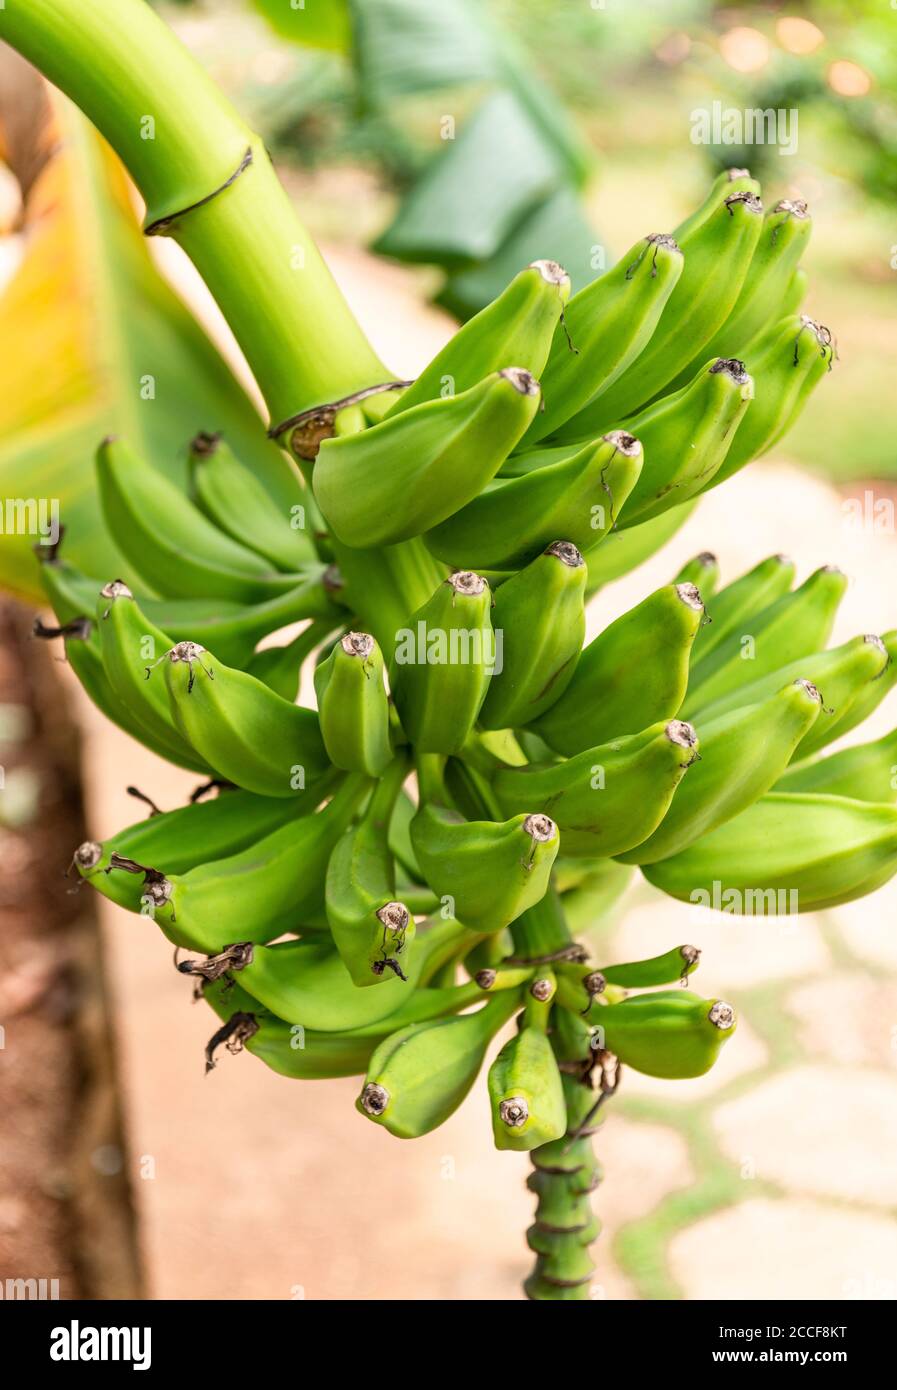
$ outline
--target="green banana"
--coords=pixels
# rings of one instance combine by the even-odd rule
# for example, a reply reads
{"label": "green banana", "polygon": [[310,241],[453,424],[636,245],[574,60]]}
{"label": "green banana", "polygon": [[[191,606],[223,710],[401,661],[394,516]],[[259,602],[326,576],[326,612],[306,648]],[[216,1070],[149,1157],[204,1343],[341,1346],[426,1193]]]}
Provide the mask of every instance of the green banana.
{"label": "green banana", "polygon": [[684,502],[703,489],[720,468],[754,399],[754,381],[741,360],[718,358],[705,363],[688,385],[676,392],[662,396],[626,421],[626,427],[641,441],[644,452],[643,467],[624,508],[619,524],[622,530],[651,519]]}
{"label": "green banana", "polygon": [[201,864],[240,852],[307,810],[304,803],[289,802],[281,798],[262,798],[245,791],[222,791],[218,796],[151,816],[117,833],[103,843],[88,841],[77,847],[72,862],[80,875],[105,896],[129,910],[139,912],[143,887],[139,876],[115,864],[122,858],[135,865],[152,866],[163,864],[168,872],[181,875]]}
{"label": "green banana", "polygon": [[691,974],[699,967],[701,951],[692,945],[682,945],[654,958],[602,967],[600,972],[608,984],[630,989],[650,988],[680,982],[684,985]]}
{"label": "green banana", "polygon": [[897,801],[897,729],[877,740],[846,748],[828,756],[794,765],[788,769],[776,784],[774,790],[784,792],[818,792],[866,801],[884,803]]}
{"label": "green banana", "polygon": [[69,621],[59,628],[48,628],[37,618],[33,635],[42,639],[63,638],[67,662],[88,696],[98,709],[118,727],[162,758],[195,771],[206,771],[203,762],[191,752],[183,757],[174,743],[160,738],[117,696],[110,682],[103,663],[101,648],[95,622],[89,618],[82,616]]}
{"label": "green banana", "polygon": [[506,814],[513,815],[525,804],[551,816],[560,828],[564,856],[597,858],[620,855],[645,841],[666,816],[678,784],[698,756],[698,738],[691,725],[677,720],[656,724],[638,734],[593,747],[559,765],[504,768],[495,775],[492,785],[497,799]]}
{"label": "green banana", "polygon": [[172,597],[193,596],[205,599],[212,595],[247,603],[259,602],[285,592],[299,581],[297,576],[276,573],[267,561],[219,530],[166,476],[143,461],[123,442],[109,437],[100,445],[96,457],[96,473],[100,500],[107,527],[142,578],[159,594]]}
{"label": "green banana", "polygon": [[449,918],[419,933],[407,949],[404,977],[391,971],[378,989],[358,989],[338,953],[330,942],[288,940],[273,946],[254,945],[239,966],[239,985],[283,1021],[323,1032],[337,1032],[375,1025],[388,1017],[419,985],[426,985],[438,968],[476,937]]}
{"label": "green banana", "polygon": [[793,273],[782,297],[780,311],[782,315],[797,313],[800,309],[806,297],[809,283],[809,278],[805,270],[799,266]]}
{"label": "green banana", "polygon": [[408,625],[399,634],[390,670],[390,685],[395,706],[405,732],[419,752],[449,753],[459,751],[470,733],[485,698],[491,672],[497,667],[497,646],[490,616],[491,592],[485,579],[469,571],[460,571],[441,584],[431,598],[408,619]]}
{"label": "green banana", "polygon": [[559,460],[517,476],[495,479],[481,494],[424,536],[425,542],[434,555],[452,565],[473,569],[508,570],[533,560],[555,537],[562,536],[584,552],[598,544],[614,525],[640,474],[643,452],[637,438],[617,430],[582,447],[537,451],[541,454],[560,454]]}
{"label": "green banana", "polygon": [[815,571],[796,591],[786,593],[758,613],[748,614],[744,625],[733,629],[713,650],[696,661],[691,670],[683,714],[690,718],[732,692],[824,647],[830,637],[838,607],[846,591],[847,577],[837,567],[825,566]]}
{"label": "green banana", "polygon": [[153,916],[167,937],[177,945],[214,954],[235,941],[266,942],[287,931],[296,931],[324,909],[324,876],[331,853],[370,788],[370,780],[355,774],[348,777],[321,811],[292,820],[236,854],[203,863],[183,874],[168,874],[164,863],[157,864],[155,876],[145,884],[144,914]]}
{"label": "green banana", "polygon": [[213,524],[241,545],[247,546],[277,569],[294,574],[318,559],[314,547],[304,528],[306,516],[302,486],[296,480],[295,501],[288,512],[280,507],[253,472],[238,460],[220,436],[202,433],[192,441],[190,453],[191,483],[195,502]]}
{"label": "green banana", "polygon": [[512,361],[538,379],[546,363],[558,323],[570,294],[570,279],[561,266],[550,260],[535,261],[517,274],[500,296],[464,324],[427,366],[414,383],[397,397],[387,414],[392,418],[423,402],[464,392]]}
{"label": "green banana", "polygon": [[682,567],[673,580],[674,585],[693,584],[700,593],[706,607],[708,598],[714,596],[719,583],[720,573],[718,559],[712,552],[704,551],[695,556]]}
{"label": "green banana", "polygon": [[703,202],[677,226],[673,234],[678,239],[686,238],[709,219],[723,203],[725,198],[735,193],[746,192],[759,197],[761,190],[760,183],[752,177],[750,172],[747,168],[733,167],[721,171],[712,184]]}
{"label": "green banana", "polygon": [[494,997],[475,1013],[411,1025],[395,1032],[378,1046],[371,1057],[361,1095],[356,1103],[359,1111],[400,1139],[418,1137],[438,1127],[459,1107],[475,1081],[490,1041],[519,1007],[516,991],[506,991]]}
{"label": "green banana", "polygon": [[831,369],[835,350],[832,335],[828,328],[805,315],[797,314],[774,323],[743,349],[755,383],[756,400],[736,435],[720,467],[703,482],[702,491],[706,491],[731,477],[749,462],[767,452],[788,430],[805,405],[810,394]]}
{"label": "green banana", "polygon": [[[686,343],[691,353],[706,360],[710,355],[705,349],[731,312],[739,296],[763,226],[763,206],[752,191],[734,191],[712,206],[704,218],[676,236],[686,263],[647,346],[610,387],[570,419],[556,432],[558,438],[574,439],[592,437],[610,427],[619,426],[627,418],[665,389],[678,373],[681,344]],[[647,461],[651,456],[647,441],[643,440]],[[641,438],[639,430],[632,426],[632,432]]]}
{"label": "green banana", "polygon": [[795,564],[786,556],[778,554],[766,559],[715,594],[711,603],[707,604],[707,619],[696,635],[691,652],[691,662],[693,666],[718,647],[723,640],[735,631],[742,631],[753,615],[762,611],[790,590],[795,576]]}
{"label": "green banana", "polygon": [[[318,1079],[363,1074],[374,1050],[389,1034],[412,1023],[423,1022],[460,1011],[483,999],[483,990],[474,982],[450,988],[418,988],[412,993],[404,992],[402,1003],[386,1018],[361,1028],[333,1033],[323,1033],[288,1023],[260,1007],[256,1000],[230,978],[225,977],[204,986],[203,996],[223,1020],[227,1020],[236,1011],[252,1014],[258,1022],[258,1030],[246,1043],[246,1049],[261,1059],[277,1073],[296,1079]],[[521,969],[499,970],[489,992],[517,990],[522,981]]]}
{"label": "green banana", "polygon": [[839,719],[849,716],[852,704],[870,685],[880,680],[886,668],[888,657],[882,640],[873,634],[855,637],[837,648],[800,658],[769,674],[731,692],[700,710],[701,723],[712,720],[741,705],[758,703],[771,695],[787,681],[806,678],[819,690],[822,701],[820,716],[795,750],[795,761],[804,759],[840,735]]}
{"label": "green banana", "polygon": [[330,766],[315,713],[284,700],[261,681],[218,660],[197,643],[181,641],[160,658],[174,721],[186,740],[215,771],[218,776],[261,795],[289,797],[314,787]]}
{"label": "green banana", "polygon": [[571,298],[562,325],[557,328],[542,379],[545,409],[533,419],[523,441],[525,447],[551,435],[596,398],[607,392],[626,370],[644,355],[683,274],[684,262],[682,251],[674,238],[660,234],[642,238],[616,265]]}
{"label": "green banana", "polygon": [[705,616],[701,594],[692,583],[665,585],[609,625],[583,651],[563,695],[532,725],[536,733],[558,752],[568,756],[619,735],[635,733],[659,721],[673,718],[681,707],[688,686],[690,649]]}
{"label": "green banana", "polygon": [[329,657],[316,668],[314,679],[321,733],[327,754],[334,765],[344,770],[363,772],[379,778],[393,758],[389,725],[389,707],[385,685],[383,656],[374,637],[369,634],[349,631],[335,644]]}
{"label": "green banana", "polygon": [[169,636],[149,622],[138,606],[129,588],[119,579],[102,586],[96,601],[96,620],[104,668],[116,696],[163,745],[172,749],[180,763],[207,774],[211,766],[182,734],[175,722],[164,685],[146,680],[147,667],[172,646]]}
{"label": "green banana", "polygon": [[[789,289],[794,273],[811,235],[812,223],[805,201],[784,199],[766,213],[758,241],[739,296],[728,318],[702,350],[698,357],[745,355],[747,345],[773,320],[782,314],[782,302]],[[700,364],[699,358],[692,358],[672,384],[672,390],[687,381]]]}
{"label": "green banana", "polygon": [[417,858],[431,890],[447,903],[452,914],[466,926],[484,933],[499,932],[545,895],[560,842],[556,824],[546,815],[523,813],[504,821],[465,821],[461,815],[442,806],[426,804],[419,809],[411,825],[411,836]]}
{"label": "green banana", "polygon": [[840,709],[836,708],[829,726],[830,739],[840,738],[865,721],[878,707],[897,682],[897,629],[882,634],[880,639],[887,657],[885,668],[863,685],[850,701]]}
{"label": "green banana", "polygon": [[810,732],[821,712],[821,696],[815,686],[800,678],[789,683],[763,703],[739,708],[701,725],[701,760],[679,791],[662,823],[644,843],[622,856],[623,862],[645,864],[669,857],[739,813],[770,789],[781,776],[802,739]]}
{"label": "green banana", "polygon": [[614,1053],[621,1063],[647,1075],[670,1079],[687,1079],[705,1074],[716,1061],[722,1046],[734,1033],[737,1021],[734,1009],[722,1000],[701,999],[688,990],[669,990],[633,997],[620,1003],[593,1007],[590,1015],[597,1023],[604,1048]]}
{"label": "green banana", "polygon": [[542,400],[538,381],[525,369],[509,367],[493,373],[462,394],[422,403],[356,435],[324,439],[314,465],[313,484],[316,498],[335,535],[348,546],[370,548],[409,539],[431,529],[476,496],[495,474],[506,456],[519,440]]}
{"label": "green banana", "polygon": [[770,792],[748,809],[672,857],[644,867],[645,878],[670,896],[695,904],[741,915],[776,915],[817,910],[855,900],[881,886],[897,872],[897,807],[819,793],[792,793]]}
{"label": "green banana", "polygon": [[560,1070],[548,1036],[539,1026],[528,1026],[524,1021],[524,1026],[502,1048],[489,1069],[488,1085],[495,1145],[500,1150],[527,1151],[559,1138],[565,1133],[567,1124],[566,1107]]}
{"label": "green banana", "polygon": [[545,552],[497,589],[492,622],[494,632],[501,637],[501,667],[496,664],[478,720],[485,729],[506,729],[530,722],[556,702],[570,682],[585,634],[584,596],[587,572],[583,557],[575,545],[568,541],[555,541]]}
{"label": "green banana", "polygon": [[386,980],[388,969],[400,975],[404,956],[414,937],[415,923],[406,903],[396,901],[395,866],[389,843],[389,827],[408,769],[405,759],[398,758],[386,769],[361,819],[345,831],[332,852],[327,870],[325,894],[327,921],[340,956],[355,986],[370,986]]}

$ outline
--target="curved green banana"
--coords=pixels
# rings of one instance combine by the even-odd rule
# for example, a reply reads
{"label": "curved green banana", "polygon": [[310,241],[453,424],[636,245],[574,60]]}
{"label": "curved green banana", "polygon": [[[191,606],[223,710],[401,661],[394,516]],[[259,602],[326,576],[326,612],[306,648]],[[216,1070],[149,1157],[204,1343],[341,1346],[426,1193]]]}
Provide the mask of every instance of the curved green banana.
{"label": "curved green banana", "polygon": [[262,798],[243,790],[226,790],[212,798],[153,815],[122,830],[104,842],[86,841],[76,849],[72,861],[80,876],[108,898],[131,911],[140,912],[143,884],[140,876],[115,864],[117,858],[142,866],[164,865],[168,873],[181,874],[211,860],[218,860],[246,849],[288,821],[313,809],[303,802],[291,802],[281,798]]}
{"label": "curved green banana", "polygon": [[692,945],[681,945],[655,958],[603,967],[599,970],[607,984],[616,985],[628,989],[651,988],[681,981],[683,985],[699,966],[701,951]]}
{"label": "curved green banana", "polygon": [[315,786],[330,767],[316,713],[286,701],[256,678],[220,662],[197,643],[181,641],[161,658],[173,719],[185,738],[222,778],[261,795],[291,797]]}
{"label": "curved green banana", "polygon": [[[708,358],[706,348],[736,304],[763,227],[763,205],[754,192],[738,190],[713,203],[703,218],[676,236],[684,256],[684,268],[647,346],[613,385],[572,418],[557,433],[558,438],[587,438],[625,422],[639,438],[643,436],[627,418],[665,389],[677,375],[683,342],[694,356]],[[647,461],[651,456],[647,441],[643,440]]]}
{"label": "curved green banana", "polygon": [[532,726],[542,739],[558,752],[569,756],[620,735],[636,733],[652,724],[675,717],[681,707],[688,686],[690,649],[705,617],[702,596],[692,583],[665,585],[607,626],[582,652],[566,691]]}
{"label": "curved green banana", "polygon": [[425,402],[354,435],[324,439],[314,465],[313,484],[316,498],[335,535],[348,546],[369,548],[397,543],[431,529],[473,498],[490,481],[531,420],[542,398],[538,381],[525,369],[506,367],[458,395]]}
{"label": "curved green banana", "polygon": [[794,765],[788,769],[776,784],[774,790],[784,792],[817,792],[879,803],[897,802],[897,728],[880,739],[843,749],[826,757]]}
{"label": "curved green banana", "polygon": [[790,682],[764,703],[739,708],[701,725],[701,759],[673,801],[669,811],[654,833],[641,845],[621,856],[624,862],[641,864],[655,862],[678,852],[749,806],[776,783],[799,745],[821,715],[821,693],[805,679]]}
{"label": "curved green banana", "polygon": [[171,639],[148,620],[135,601],[129,588],[119,579],[102,586],[96,601],[96,623],[105,671],[117,697],[154,736],[160,743],[176,752],[178,762],[207,774],[212,766],[182,734],[175,722],[164,684],[147,681],[147,667],[172,647]]}
{"label": "curved green banana", "polygon": [[492,671],[498,668],[498,650],[490,616],[492,594],[486,581],[475,573],[461,570],[442,583],[430,599],[408,619],[408,626],[399,632],[390,671],[391,694],[404,731],[419,752],[449,753],[458,751],[466,741],[483,704]]}
{"label": "curved green banana", "polygon": [[759,181],[753,178],[749,170],[745,168],[733,167],[720,171],[702,203],[678,225],[673,234],[679,240],[686,238],[718,211],[725,199],[735,193],[749,193],[759,197],[761,190]]}
{"label": "curved green banana", "polygon": [[720,468],[730,450],[746,413],[754,400],[754,381],[741,360],[717,358],[706,362],[687,386],[676,392],[662,396],[626,421],[626,427],[641,441],[644,452],[643,468],[628,498],[619,523],[622,530],[637,525],[683,503],[703,489]]}
{"label": "curved green banana", "polygon": [[673,580],[674,585],[691,584],[698,589],[706,607],[708,598],[714,595],[718,587],[720,575],[718,558],[711,552],[705,551],[695,556],[682,567]]}
{"label": "curved green banana", "polygon": [[415,923],[406,903],[396,901],[396,871],[389,841],[389,826],[409,767],[404,759],[398,757],[384,773],[361,819],[345,831],[334,849],[327,868],[325,895],[327,920],[340,957],[356,986],[370,986],[388,979],[388,969],[400,975],[405,955],[414,937]]}
{"label": "curved green banana", "polygon": [[593,747],[564,763],[543,767],[504,768],[494,776],[492,787],[506,815],[518,812],[523,804],[533,806],[552,817],[560,828],[564,856],[597,858],[620,855],[647,839],[666,816],[678,784],[698,756],[698,738],[691,725],[676,720],[658,723],[638,734]]}
{"label": "curved green banana", "polygon": [[527,447],[559,430],[570,419],[611,388],[624,372],[649,349],[652,338],[683,273],[684,263],[682,251],[673,237],[661,234],[642,238],[615,266],[572,297],[566,309],[563,323],[556,331],[542,379],[545,409],[533,419],[523,439]]}
{"label": "curved green banana", "polygon": [[713,1066],[723,1045],[734,1033],[737,1021],[734,1009],[722,1000],[701,999],[689,991],[671,990],[633,997],[617,1004],[593,1007],[590,1016],[598,1025],[599,1036],[605,1048],[615,1054],[621,1063],[647,1075],[670,1079],[686,1079],[703,1075]]}
{"label": "curved green banana", "polygon": [[835,350],[832,334],[828,328],[805,315],[799,314],[778,321],[743,348],[754,381],[756,400],[731,445],[720,467],[704,482],[701,490],[706,491],[731,477],[749,462],[767,452],[788,430],[803,408],[810,394],[831,369]]}
{"label": "curved green banana", "polygon": [[183,874],[167,874],[164,863],[154,866],[158,872],[146,882],[142,912],[153,917],[168,938],[177,945],[215,955],[234,941],[261,942],[272,940],[286,931],[300,931],[305,921],[323,911],[325,872],[331,853],[370,788],[370,780],[351,774],[321,811],[292,820],[236,854],[201,864]]}
{"label": "curved green banana", "polygon": [[664,892],[683,901],[741,915],[780,915],[817,910],[858,899],[885,883],[897,870],[897,807],[818,793],[774,793],[765,795],[751,807],[678,854],[643,868],[646,879]]}
{"label": "curved green banana", "polygon": [[511,361],[538,379],[546,363],[558,323],[570,294],[570,278],[560,265],[550,260],[535,261],[518,273],[499,297],[466,322],[431,361],[413,384],[398,396],[387,413],[392,418],[423,402],[467,391]]}
{"label": "curved green banana", "polygon": [[691,669],[683,712],[689,718],[743,687],[825,647],[832,630],[838,607],[847,588],[847,576],[833,565],[818,568],[796,591],[786,593],[758,613],[747,614],[743,627],[737,626],[709,653],[697,660]]}
{"label": "curved green banana", "polygon": [[556,824],[546,815],[522,813],[506,821],[465,821],[461,815],[442,806],[427,803],[420,808],[411,825],[412,842],[421,868],[432,891],[448,905],[448,911],[466,926],[484,933],[499,932],[545,895],[560,841]]}
{"label": "curved green banana", "polygon": [[766,699],[786,682],[801,678],[809,681],[819,690],[822,701],[820,716],[795,750],[794,761],[804,759],[840,735],[839,720],[848,717],[853,703],[873,684],[879,682],[887,667],[888,656],[883,643],[876,635],[869,634],[852,639],[835,649],[802,657],[751,683],[736,689],[701,709],[700,717],[703,722],[715,719],[733,709],[746,704],[754,704]]}
{"label": "curved green banana", "polygon": [[[729,316],[698,356],[745,356],[746,348],[771,320],[776,320],[785,312],[781,307],[812,231],[812,223],[806,203],[801,200],[783,199],[766,213],[758,241],[739,296]],[[697,356],[689,362],[671,385],[673,389],[687,381],[700,364]],[[758,380],[751,361],[751,369]]]}
{"label": "curved green banana", "polygon": [[389,1016],[420,984],[426,985],[440,966],[476,940],[476,936],[449,918],[419,933],[407,949],[404,977],[392,972],[377,989],[358,989],[331,942],[286,941],[273,946],[256,945],[246,952],[245,961],[240,964],[238,977],[242,988],[287,1023],[301,1025],[320,1032],[338,1032],[376,1025]]}
{"label": "curved green banana", "polygon": [[857,691],[847,704],[835,709],[831,721],[827,724],[831,740],[845,735],[867,719],[879,706],[886,696],[897,684],[897,630],[891,630],[881,635],[880,640],[888,658],[885,667]]}
{"label": "curved green banana", "polygon": [[101,443],[96,456],[96,472],[100,500],[107,527],[142,578],[160,595],[174,597],[195,596],[206,600],[211,594],[247,603],[269,599],[295,586],[299,577],[273,572],[269,562],[218,529],[164,474],[144,462],[122,441],[110,438]]}
{"label": "curved green banana", "polygon": [[558,1063],[546,1033],[541,1028],[525,1025],[503,1046],[489,1069],[488,1085],[495,1145],[500,1150],[527,1151],[559,1138],[565,1133],[567,1125],[566,1106]]}
{"label": "curved green banana", "polygon": [[457,1109],[474,1083],[490,1041],[520,1005],[516,991],[503,991],[475,1013],[411,1025],[393,1033],[375,1049],[369,1063],[364,1086],[356,1104],[359,1111],[400,1139],[418,1137],[438,1127]]}
{"label": "curved green banana", "polygon": [[642,451],[639,441],[623,431],[615,431],[582,447],[537,451],[546,454],[560,454],[559,460],[517,476],[497,479],[472,501],[423,537],[432,554],[455,566],[474,569],[507,570],[529,562],[556,537],[564,537],[584,552],[597,545],[614,525],[641,471]]}
{"label": "curved green banana", "polygon": [[696,635],[691,652],[691,665],[696,665],[698,660],[707,656],[727,637],[735,631],[743,631],[751,616],[762,611],[790,590],[795,576],[795,565],[788,557],[778,554],[769,557],[719,591],[707,605],[707,619]]}
{"label": "curved green banana", "polygon": [[369,634],[349,631],[336,643],[329,657],[316,668],[314,679],[321,733],[330,761],[337,767],[379,778],[393,758],[389,724],[389,706],[384,680],[384,660],[376,640]]}
{"label": "curved green banana", "polygon": [[281,508],[252,471],[239,461],[221,436],[202,433],[192,441],[190,453],[191,481],[194,499],[201,510],[219,529],[266,560],[277,569],[294,574],[318,559],[305,527],[306,513],[302,486],[296,478],[295,501],[288,511]]}
{"label": "curved green banana", "polygon": [[563,540],[549,545],[545,552],[497,589],[492,617],[493,630],[500,641],[501,663],[492,674],[478,720],[485,729],[506,729],[529,723],[554,704],[569,684],[585,635],[584,599],[587,570],[582,555],[573,543]]}

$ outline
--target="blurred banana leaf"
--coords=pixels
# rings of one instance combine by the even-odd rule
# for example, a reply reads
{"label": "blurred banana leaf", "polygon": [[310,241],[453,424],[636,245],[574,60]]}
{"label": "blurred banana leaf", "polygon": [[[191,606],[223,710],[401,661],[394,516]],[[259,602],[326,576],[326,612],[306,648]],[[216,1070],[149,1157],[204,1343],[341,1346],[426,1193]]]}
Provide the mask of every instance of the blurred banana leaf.
{"label": "blurred banana leaf", "polygon": [[500,90],[488,97],[464,124],[456,138],[431,163],[401,205],[394,222],[378,239],[373,248],[381,254],[412,262],[433,262],[450,267],[492,258],[522,218],[557,185],[564,175],[560,162],[512,91]]}
{"label": "blurred banana leaf", "polygon": [[362,104],[369,109],[383,109],[402,97],[456,85],[498,80],[502,66],[500,39],[487,20],[483,5],[473,0],[452,0],[448,4],[429,0],[349,0],[353,27],[356,72]]}
{"label": "blurred banana leaf", "polygon": [[10,49],[0,51],[0,154],[17,178],[24,197],[20,229],[25,253],[0,298],[0,338],[7,346],[0,414],[0,497],[19,504],[13,513],[7,503],[0,541],[0,586],[36,602],[43,596],[33,547],[54,517],[65,527],[64,554],[87,572],[100,577],[129,576],[129,565],[104,530],[94,489],[93,453],[103,436],[119,433],[178,483],[186,481],[188,441],[199,431],[221,431],[277,497],[289,466],[278,449],[266,440],[261,419],[223,359],[154,267],[141,234],[124,172],[111,152],[72,106],[56,95]]}
{"label": "blurred banana leaf", "polygon": [[565,184],[528,213],[490,259],[469,269],[450,275],[437,297],[438,302],[460,319],[467,319],[500,294],[520,268],[537,259],[552,259],[562,264],[570,276],[573,294],[582,289],[600,274],[603,267],[596,253],[600,248],[595,233],[586,220],[578,194]]}
{"label": "blurred banana leaf", "polygon": [[347,0],[300,0],[295,5],[289,0],[251,0],[254,6],[268,22],[273,30],[283,37],[315,48],[343,52],[350,42],[350,29]]}

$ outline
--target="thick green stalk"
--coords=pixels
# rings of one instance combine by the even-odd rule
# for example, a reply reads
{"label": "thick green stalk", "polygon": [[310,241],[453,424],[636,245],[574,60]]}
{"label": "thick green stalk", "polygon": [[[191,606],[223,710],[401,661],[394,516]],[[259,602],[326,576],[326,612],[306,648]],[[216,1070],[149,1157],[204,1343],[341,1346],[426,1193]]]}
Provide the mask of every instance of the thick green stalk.
{"label": "thick green stalk", "polygon": [[578,1135],[580,1128],[590,1129],[589,1114],[595,1103],[596,1093],[579,1079],[564,1074],[563,1083],[567,1105],[568,1135],[532,1151],[533,1170],[526,1185],[539,1197],[534,1223],[527,1232],[527,1242],[536,1255],[535,1267],[524,1285],[528,1298],[538,1301],[584,1301],[590,1299],[594,1266],[588,1249],[598,1235],[599,1225],[591,1210],[591,1194],[600,1181],[601,1170],[593,1151],[589,1133]]}
{"label": "thick green stalk", "polygon": [[0,10],[0,34],[78,104],[120,155],[147,203],[145,230],[174,237],[191,257],[228,320],[264,395],[274,427],[296,414],[383,383],[391,377],[369,345],[307,231],[296,218],[262,145],[171,31],[142,0],[9,0]]}

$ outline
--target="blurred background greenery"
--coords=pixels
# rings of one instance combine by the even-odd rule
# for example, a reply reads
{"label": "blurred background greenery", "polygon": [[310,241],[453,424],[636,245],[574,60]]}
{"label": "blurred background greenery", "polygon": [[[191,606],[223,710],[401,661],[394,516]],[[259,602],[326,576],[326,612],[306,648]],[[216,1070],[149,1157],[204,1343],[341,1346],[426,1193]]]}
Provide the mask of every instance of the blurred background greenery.
{"label": "blurred background greenery", "polygon": [[[420,287],[462,318],[491,296],[536,252],[563,260],[579,288],[644,233],[673,227],[699,198],[717,168],[746,163],[763,183],[766,202],[797,195],[808,200],[814,219],[807,312],[822,315],[837,337],[840,359],[832,380],[786,441],[793,459],[838,481],[897,477],[891,384],[897,357],[894,313],[897,258],[897,7],[892,0],[816,0],[731,6],[696,0],[455,0],[448,6],[417,0],[287,0],[160,0],[159,7],[262,131],[319,238],[357,243],[419,265]],[[796,152],[782,155],[776,145],[692,144],[692,114],[719,107],[798,112]]]}

